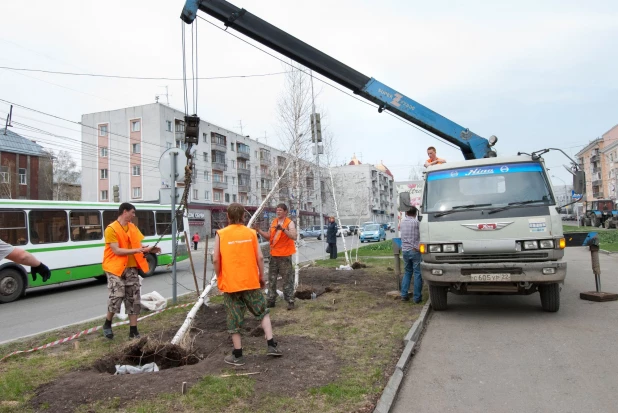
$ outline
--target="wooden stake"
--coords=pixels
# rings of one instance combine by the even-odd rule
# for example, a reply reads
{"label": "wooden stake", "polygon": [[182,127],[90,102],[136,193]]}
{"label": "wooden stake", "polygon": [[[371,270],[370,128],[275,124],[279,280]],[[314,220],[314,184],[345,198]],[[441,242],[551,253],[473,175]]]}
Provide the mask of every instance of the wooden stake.
{"label": "wooden stake", "polygon": [[203,289],[207,288],[206,287],[207,268],[208,254],[208,247],[209,239],[208,235],[206,235],[205,240],[205,245],[204,264],[203,284]]}
{"label": "wooden stake", "polygon": [[182,384],[181,391],[182,395],[185,395],[187,390],[187,382],[183,382]]}
{"label": "wooden stake", "polygon": [[241,376],[246,376],[260,374],[260,372],[250,372],[250,373],[232,374],[227,374],[219,376],[222,378],[228,377]]}
{"label": "wooden stake", "polygon": [[192,272],[194,279],[197,294],[199,297],[200,293],[198,283],[192,258],[191,248],[188,236],[186,231],[184,231],[185,239],[185,243],[188,249],[188,254],[190,261]]}

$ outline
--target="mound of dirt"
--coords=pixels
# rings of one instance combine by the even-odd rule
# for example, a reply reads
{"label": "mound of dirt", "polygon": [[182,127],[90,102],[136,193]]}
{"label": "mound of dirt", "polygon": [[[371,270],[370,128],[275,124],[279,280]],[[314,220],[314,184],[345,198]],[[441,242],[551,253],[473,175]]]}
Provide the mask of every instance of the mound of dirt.
{"label": "mound of dirt", "polygon": [[359,262],[355,262],[350,266],[354,269],[367,268],[367,265]]}

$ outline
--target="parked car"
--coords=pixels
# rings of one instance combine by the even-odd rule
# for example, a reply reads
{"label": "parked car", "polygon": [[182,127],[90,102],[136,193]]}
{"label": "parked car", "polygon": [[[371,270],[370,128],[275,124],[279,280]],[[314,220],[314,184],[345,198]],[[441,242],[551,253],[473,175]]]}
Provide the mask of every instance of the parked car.
{"label": "parked car", "polygon": [[386,234],[383,225],[377,224],[369,224],[364,226],[360,238],[361,243],[372,241],[377,241],[386,240]]}
{"label": "parked car", "polygon": [[[337,228],[336,237],[340,237],[341,235],[341,230],[338,226]],[[324,235],[326,235],[327,230],[328,226],[325,225],[324,228]],[[321,235],[318,235],[317,239],[319,240],[323,239],[321,237]]]}
{"label": "parked car", "polygon": [[[301,231],[302,238],[317,237],[320,239],[321,232],[320,231],[320,227],[319,225],[315,225],[306,228],[302,230]],[[323,227],[324,233],[326,233],[327,227],[325,226]]]}
{"label": "parked car", "polygon": [[350,226],[344,225],[342,226],[341,227],[339,232],[338,230],[338,233],[343,232],[343,235],[348,236],[352,235],[352,233],[349,227]]}
{"label": "parked car", "polygon": [[352,234],[357,235],[355,234],[359,234],[358,233],[359,226],[355,225],[350,225],[349,228]]}

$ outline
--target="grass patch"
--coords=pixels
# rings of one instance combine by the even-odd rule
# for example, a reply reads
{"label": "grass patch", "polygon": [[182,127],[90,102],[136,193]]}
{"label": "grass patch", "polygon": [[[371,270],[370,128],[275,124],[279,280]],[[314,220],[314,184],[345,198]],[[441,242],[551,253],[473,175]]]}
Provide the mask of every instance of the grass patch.
{"label": "grass patch", "polygon": [[600,243],[600,248],[604,250],[614,252],[618,251],[618,229],[610,229],[591,227],[579,227],[575,226],[563,225],[563,232],[597,232]]}
{"label": "grass patch", "polygon": [[[393,240],[386,240],[386,241],[363,243],[365,244],[359,244],[357,248],[348,251],[352,254],[352,258],[356,256],[356,250],[358,249],[358,257],[379,256],[393,256],[393,252],[392,248]],[[343,257],[343,252],[339,252],[337,257]]]}

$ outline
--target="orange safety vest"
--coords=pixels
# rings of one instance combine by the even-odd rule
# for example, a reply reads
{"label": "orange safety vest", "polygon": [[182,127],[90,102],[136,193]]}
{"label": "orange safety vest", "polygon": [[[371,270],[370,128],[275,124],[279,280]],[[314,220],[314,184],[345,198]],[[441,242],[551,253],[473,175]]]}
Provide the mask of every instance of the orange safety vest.
{"label": "orange safety vest", "polygon": [[219,245],[221,264],[221,270],[217,277],[217,285],[220,291],[228,293],[250,290],[259,289],[260,285],[256,251],[258,245],[256,231],[241,224],[232,224],[216,232],[219,236]]}
{"label": "orange safety vest", "polygon": [[[128,222],[128,232],[125,232],[121,225],[117,220],[109,225],[116,233],[119,248],[129,248],[129,244],[133,247],[140,245],[141,247],[141,242],[145,237],[134,224]],[[109,244],[105,244],[103,263],[103,270],[117,276],[121,276],[126,268],[128,260],[128,256],[117,256],[112,250]],[[133,255],[139,268],[145,273],[149,272],[149,267],[146,259],[143,254],[138,253]]]}
{"label": "orange safety vest", "polygon": [[[271,256],[289,256],[293,255],[296,251],[295,244],[294,240],[290,238],[282,231],[278,231],[275,229],[278,224],[278,218],[276,218],[271,222],[270,233],[270,252]],[[292,221],[286,217],[282,226],[285,229],[287,229]]]}
{"label": "orange safety vest", "polygon": [[[438,163],[439,164],[446,163],[446,161],[444,159],[440,158],[436,158],[435,162],[436,160]],[[430,160],[432,159],[428,159],[426,162],[426,163],[430,163],[434,161]]]}

